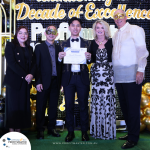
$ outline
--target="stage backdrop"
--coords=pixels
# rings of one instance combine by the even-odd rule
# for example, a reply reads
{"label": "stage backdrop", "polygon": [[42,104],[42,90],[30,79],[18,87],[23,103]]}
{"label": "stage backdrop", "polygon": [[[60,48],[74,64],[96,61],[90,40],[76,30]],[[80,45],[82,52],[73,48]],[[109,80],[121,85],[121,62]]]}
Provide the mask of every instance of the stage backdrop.
{"label": "stage backdrop", "polygon": [[[58,27],[59,35],[57,40],[62,40],[66,39],[70,36],[70,32],[68,30],[68,23],[67,25],[68,20],[74,16],[81,18],[83,22],[82,26],[82,30],[80,36],[86,39],[91,40],[93,39],[92,32],[92,26],[96,19],[103,19],[108,22],[111,26],[111,30],[112,36],[117,29],[114,23],[113,18],[113,13],[117,8],[125,10],[128,17],[128,21],[129,23],[137,25],[145,29],[147,49],[150,51],[150,9],[149,11],[150,5],[150,1],[148,0],[90,0],[24,0],[24,3],[20,0],[16,0],[16,10],[17,28],[21,25],[26,25],[30,32],[31,45],[34,47],[36,44],[41,42],[45,40],[44,33],[45,28],[50,24],[54,24]],[[144,84],[146,82],[150,82],[150,61],[148,56],[148,63],[146,68]],[[117,119],[122,119],[121,111],[117,102],[118,107],[117,108]],[[59,113],[58,114],[58,118],[62,118],[66,115],[58,109]],[[59,105],[63,102],[63,97],[60,97]],[[75,107],[75,112],[79,113],[78,107]],[[79,120],[78,115],[77,120]],[[63,108],[64,111],[64,107]]]}

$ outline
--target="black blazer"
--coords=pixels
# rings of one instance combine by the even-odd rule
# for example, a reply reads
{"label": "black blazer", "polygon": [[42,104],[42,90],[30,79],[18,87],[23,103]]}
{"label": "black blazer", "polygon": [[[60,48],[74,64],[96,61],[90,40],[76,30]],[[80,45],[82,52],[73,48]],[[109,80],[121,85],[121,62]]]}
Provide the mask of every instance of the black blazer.
{"label": "black blazer", "polygon": [[[43,85],[43,89],[45,90],[48,89],[51,83],[52,73],[52,66],[51,59],[48,47],[46,43],[44,42],[40,44],[38,44],[35,48],[36,64],[37,69],[36,74],[35,80],[36,78],[36,85],[41,84]],[[62,63],[58,61],[58,53],[62,51],[60,46],[58,45],[60,44],[55,43],[55,56],[56,64],[57,76],[57,80],[58,86],[60,89],[61,83],[61,69]]]}
{"label": "black blazer", "polygon": [[[62,74],[62,80],[61,85],[63,86],[67,86],[69,83],[71,75],[71,64],[65,64],[63,65]],[[83,83],[83,84],[88,85],[90,84],[89,77],[89,72],[88,68],[86,64],[80,64],[81,74],[81,79]],[[84,39],[80,37],[81,38],[81,42],[80,44],[82,48],[87,48],[87,51],[89,51],[89,45],[90,45],[89,41],[85,40]],[[64,47],[70,47],[70,38],[67,40],[62,42],[61,45],[63,51],[64,49]]]}
{"label": "black blazer", "polygon": [[33,48],[30,46],[28,50],[29,50],[29,70],[31,71],[27,72],[25,70],[25,64],[24,55],[22,49],[19,45],[15,45],[11,42],[7,42],[5,50],[5,58],[6,56],[7,66],[6,73],[3,84],[12,88],[19,90],[21,86],[23,80],[25,80],[26,75],[29,74],[35,75],[36,67],[35,63],[35,59],[33,55]]}
{"label": "black blazer", "polygon": [[[96,61],[96,52],[98,48],[98,44],[94,41],[96,40],[92,40],[89,51],[92,55],[91,54],[92,59],[91,57],[91,63],[95,63]],[[112,39],[110,39],[112,38],[108,39],[107,44],[106,42],[105,47],[107,50],[108,62],[112,62],[112,51],[113,47],[112,43]]]}

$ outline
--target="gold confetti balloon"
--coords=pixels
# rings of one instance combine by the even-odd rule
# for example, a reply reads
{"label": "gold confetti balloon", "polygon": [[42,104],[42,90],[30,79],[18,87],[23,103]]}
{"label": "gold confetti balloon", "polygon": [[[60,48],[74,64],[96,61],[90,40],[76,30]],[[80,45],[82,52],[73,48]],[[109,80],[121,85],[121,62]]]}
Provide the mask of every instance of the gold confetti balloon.
{"label": "gold confetti balloon", "polygon": [[148,83],[150,82],[146,83],[145,82],[144,87],[150,87],[150,83]]}
{"label": "gold confetti balloon", "polygon": [[146,87],[144,87],[144,92],[145,94],[150,95],[150,87],[148,86]]}
{"label": "gold confetti balloon", "polygon": [[150,107],[148,107],[144,109],[144,115],[148,117],[150,117]]}
{"label": "gold confetti balloon", "polygon": [[150,117],[144,117],[143,120],[145,125],[150,125]]}
{"label": "gold confetti balloon", "polygon": [[37,111],[33,110],[31,112],[31,117],[34,118],[36,117],[36,112]]}
{"label": "gold confetti balloon", "polygon": [[147,107],[149,105],[150,101],[148,96],[144,94],[142,94],[141,99],[140,107],[143,108]]}
{"label": "gold confetti balloon", "polygon": [[145,115],[144,114],[144,110],[140,109],[140,116],[142,119]]}

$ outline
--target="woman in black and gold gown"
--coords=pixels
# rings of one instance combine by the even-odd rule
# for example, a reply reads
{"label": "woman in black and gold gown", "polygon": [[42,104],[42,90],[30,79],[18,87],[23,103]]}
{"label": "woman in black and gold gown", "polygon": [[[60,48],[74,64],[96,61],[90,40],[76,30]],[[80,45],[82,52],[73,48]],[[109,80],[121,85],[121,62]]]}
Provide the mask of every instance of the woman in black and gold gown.
{"label": "woman in black and gold gown", "polygon": [[14,38],[12,42],[7,42],[5,50],[5,54],[7,65],[6,74],[4,80],[4,85],[6,85],[6,107],[5,114],[6,112],[5,122],[5,126],[10,129],[8,130],[11,131],[16,131],[20,132],[20,129],[25,128],[27,128],[31,126],[31,122],[30,101],[30,84],[32,80],[36,70],[35,60],[32,47],[30,46],[29,35],[28,30],[26,26],[20,26],[16,31],[15,37]]}

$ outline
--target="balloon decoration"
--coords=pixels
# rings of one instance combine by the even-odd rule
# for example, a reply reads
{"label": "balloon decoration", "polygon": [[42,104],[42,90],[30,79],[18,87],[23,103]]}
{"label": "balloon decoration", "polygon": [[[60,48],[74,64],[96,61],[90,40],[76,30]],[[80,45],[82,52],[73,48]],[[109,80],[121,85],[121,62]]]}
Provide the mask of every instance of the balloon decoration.
{"label": "balloon decoration", "polygon": [[141,101],[140,108],[141,106],[140,113],[140,118],[141,116],[140,123],[140,131],[144,131],[146,127],[150,132],[150,83],[146,83],[143,87],[142,85],[142,90]]}
{"label": "balloon decoration", "polygon": [[36,129],[36,100],[32,100],[30,97],[30,101],[31,115],[31,126],[30,130],[33,131],[37,130]]}
{"label": "balloon decoration", "polygon": [[145,111],[141,109],[140,112],[140,116],[142,119],[145,115],[144,112]]}
{"label": "balloon decoration", "polygon": [[148,96],[144,94],[142,94],[141,99],[141,105],[140,103],[141,108],[144,108],[148,106],[150,102],[150,100]]}
{"label": "balloon decoration", "polygon": [[37,130],[36,129],[36,120],[35,119],[31,119],[31,126],[30,130],[33,131]]}
{"label": "balloon decoration", "polygon": [[6,96],[6,87],[3,87],[1,91],[2,96],[5,98]]}
{"label": "balloon decoration", "polygon": [[37,93],[37,92],[36,88],[32,85],[32,88],[30,90],[30,96],[31,94],[36,95]]}

